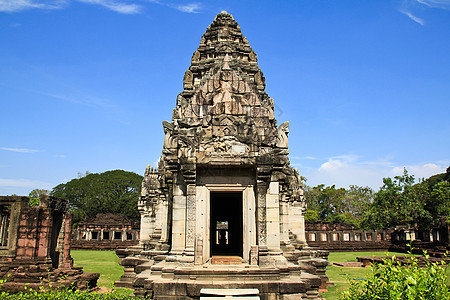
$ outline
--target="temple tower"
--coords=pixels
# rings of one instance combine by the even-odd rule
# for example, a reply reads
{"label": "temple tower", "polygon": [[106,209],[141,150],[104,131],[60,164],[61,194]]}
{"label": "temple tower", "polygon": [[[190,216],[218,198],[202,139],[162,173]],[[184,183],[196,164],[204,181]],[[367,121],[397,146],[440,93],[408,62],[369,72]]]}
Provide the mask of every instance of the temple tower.
{"label": "temple tower", "polygon": [[[165,134],[163,150],[157,170],[147,167],[139,206],[141,217],[140,246],[119,253],[123,258],[122,265],[134,267],[122,280],[132,282],[137,295],[152,295],[157,299],[176,296],[181,299],[198,298],[200,287],[216,287],[222,278],[221,287],[255,287],[260,290],[262,299],[288,299],[282,297],[305,297],[308,291],[308,299],[321,298],[317,291],[324,279],[305,272],[301,262],[311,258],[311,251],[303,249],[306,245],[303,214],[305,207],[301,178],[298,171],[290,167],[288,145],[289,122],[278,125],[274,115],[274,102],[265,91],[265,79],[257,63],[257,57],[232,16],[226,12],[221,12],[207,29],[192,57],[191,65],[184,74],[183,83],[184,90],[178,95],[171,122],[162,121]],[[177,282],[178,287],[164,286],[169,278],[172,286]],[[307,269],[318,274],[310,264]],[[229,268],[223,270],[223,264],[229,264]]]}

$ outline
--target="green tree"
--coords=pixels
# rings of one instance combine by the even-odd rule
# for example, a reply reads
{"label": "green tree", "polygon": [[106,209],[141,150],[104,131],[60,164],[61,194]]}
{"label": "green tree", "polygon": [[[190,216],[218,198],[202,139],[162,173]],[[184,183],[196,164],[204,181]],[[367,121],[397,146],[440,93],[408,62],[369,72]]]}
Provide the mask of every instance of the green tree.
{"label": "green tree", "polygon": [[108,213],[121,214],[127,217],[136,219],[140,217],[137,208],[141,184],[143,177],[134,173],[121,170],[115,170],[102,173],[90,173],[83,177],[74,179],[64,184],[61,184],[52,189],[51,195],[57,197],[69,200],[69,209],[74,215],[74,222],[76,222],[96,216],[97,213]]}
{"label": "green tree", "polygon": [[434,185],[434,186],[432,190],[431,195],[433,199],[437,206],[436,211],[436,212],[439,216],[445,216],[448,220],[450,217],[450,183],[446,181],[442,181]]}
{"label": "green tree", "polygon": [[345,214],[348,220],[354,220],[355,222],[359,222],[359,220],[363,218],[364,214],[370,206],[373,201],[373,197],[374,193],[370,187],[362,187],[354,185],[350,185],[348,190],[346,190],[345,201],[346,205],[344,214]]}
{"label": "green tree", "polygon": [[433,216],[426,208],[426,204],[430,202],[428,189],[425,185],[421,184],[414,185],[415,180],[414,176],[409,175],[405,168],[403,175],[394,177],[394,181],[390,178],[383,178],[383,185],[380,189],[374,196],[374,200],[362,223],[364,228],[381,229],[385,229],[393,227],[397,225],[406,225],[411,228],[424,227],[430,226],[433,220]]}
{"label": "green tree", "polygon": [[39,197],[44,196],[49,195],[50,191],[45,189],[36,189],[32,190],[29,194],[29,197],[41,198]]}
{"label": "green tree", "polygon": [[307,205],[309,209],[317,211],[320,220],[327,221],[333,221],[336,215],[344,213],[345,201],[345,189],[341,188],[337,190],[334,185],[325,187],[325,185],[321,184],[311,189],[307,189],[305,195]]}
{"label": "green tree", "polygon": [[[315,187],[306,187],[305,194],[308,210],[316,212],[320,221],[334,221],[351,223],[358,227],[361,219],[373,200],[373,191],[368,187],[360,187],[352,184],[348,189],[341,188],[337,189],[334,185],[328,186],[322,184]],[[314,217],[310,212],[309,218]]]}
{"label": "green tree", "polygon": [[31,206],[35,206],[39,205],[41,197],[49,195],[50,191],[45,189],[33,189],[29,194],[29,199],[30,197],[29,204]]}

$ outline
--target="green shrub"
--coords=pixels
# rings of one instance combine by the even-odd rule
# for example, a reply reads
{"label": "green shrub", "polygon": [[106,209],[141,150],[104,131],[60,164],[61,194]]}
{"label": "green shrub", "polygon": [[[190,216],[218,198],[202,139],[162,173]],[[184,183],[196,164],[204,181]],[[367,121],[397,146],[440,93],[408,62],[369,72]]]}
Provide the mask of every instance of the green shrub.
{"label": "green shrub", "polygon": [[[347,300],[369,300],[373,299],[388,300],[420,300],[437,300],[450,299],[449,287],[447,285],[447,280],[446,271],[447,265],[443,263],[431,263],[427,262],[425,267],[420,267],[418,259],[410,255],[408,259],[409,264],[402,266],[394,257],[385,259],[384,263],[374,264],[370,267],[371,271],[367,279],[348,279],[350,285],[349,289],[343,292],[342,299]],[[426,252],[424,253],[428,262],[429,257]]]}
{"label": "green shrub", "polygon": [[20,292],[15,294],[11,294],[7,292],[0,292],[0,299],[11,300],[131,300],[135,300],[139,298],[129,296],[124,293],[120,291],[113,290],[112,292],[103,293],[83,291],[83,292],[76,290],[67,289],[45,290],[42,288],[39,290],[29,290],[24,292]]}

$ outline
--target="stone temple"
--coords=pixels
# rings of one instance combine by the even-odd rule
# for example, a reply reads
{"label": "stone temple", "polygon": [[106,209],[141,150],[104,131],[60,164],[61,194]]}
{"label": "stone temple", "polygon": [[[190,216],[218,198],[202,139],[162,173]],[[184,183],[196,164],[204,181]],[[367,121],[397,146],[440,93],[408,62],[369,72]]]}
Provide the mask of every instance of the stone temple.
{"label": "stone temple", "polygon": [[199,299],[201,289],[257,289],[260,299],[321,299],[319,288],[326,289],[327,278],[325,274],[326,253],[309,249],[306,244],[303,212],[305,208],[302,185],[298,171],[290,166],[288,155],[289,122],[278,125],[274,115],[274,102],[265,91],[265,79],[257,63],[257,57],[232,16],[226,12],[221,12],[207,29],[192,57],[191,65],[184,75],[183,82],[184,90],[178,95],[171,122],[162,121],[165,134],[163,150],[157,170],[147,166],[140,201],[141,222],[140,245],[117,251],[126,272],[116,285],[133,288],[136,295],[149,296],[155,299]]}

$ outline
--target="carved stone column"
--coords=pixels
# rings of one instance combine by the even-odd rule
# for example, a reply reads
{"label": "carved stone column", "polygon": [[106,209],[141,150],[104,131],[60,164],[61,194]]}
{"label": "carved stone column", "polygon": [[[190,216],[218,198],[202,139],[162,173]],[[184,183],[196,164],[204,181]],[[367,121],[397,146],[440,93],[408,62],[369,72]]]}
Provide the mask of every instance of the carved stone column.
{"label": "carved stone column", "polygon": [[186,199],[187,197],[186,210],[186,244],[184,253],[189,256],[193,256],[194,254],[195,239],[196,227],[196,185],[191,183],[187,185],[187,194]]}
{"label": "carved stone column", "polygon": [[267,186],[265,182],[261,180],[258,180],[257,185],[257,232],[258,244],[261,251],[261,248],[267,247],[267,239],[266,216],[266,200]]}

